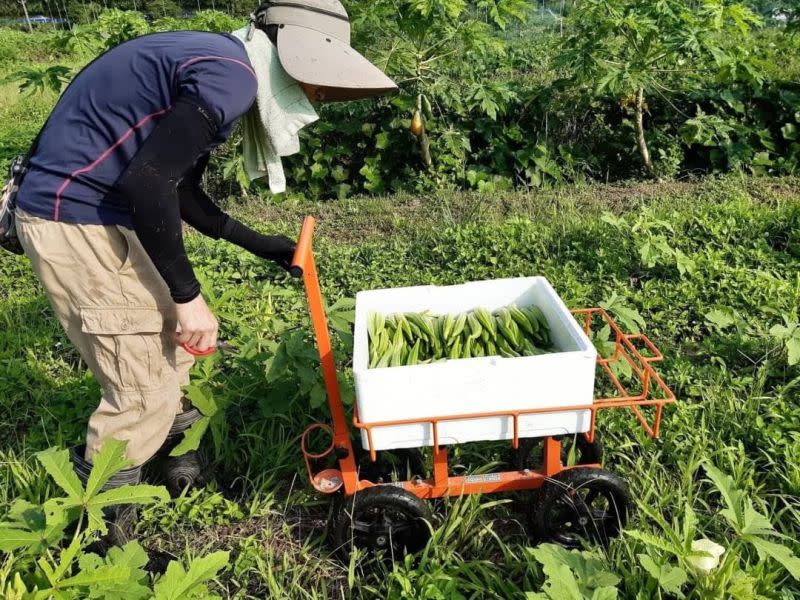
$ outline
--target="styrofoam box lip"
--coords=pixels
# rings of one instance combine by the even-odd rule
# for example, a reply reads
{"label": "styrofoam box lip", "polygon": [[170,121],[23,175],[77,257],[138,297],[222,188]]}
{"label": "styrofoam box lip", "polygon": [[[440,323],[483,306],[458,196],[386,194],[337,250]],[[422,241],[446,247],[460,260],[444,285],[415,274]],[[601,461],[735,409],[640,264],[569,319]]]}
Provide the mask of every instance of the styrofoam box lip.
{"label": "styrofoam box lip", "polygon": [[[366,372],[373,373],[384,373],[388,368],[395,372],[402,369],[404,373],[410,373],[409,369],[425,369],[429,371],[435,368],[454,363],[466,365],[468,360],[470,365],[501,364],[500,361],[513,361],[534,360],[541,364],[548,360],[566,355],[574,356],[581,354],[592,361],[596,360],[597,353],[594,346],[545,277],[541,276],[510,278],[477,281],[445,286],[426,285],[395,288],[385,288],[356,292],[356,310],[358,314],[361,304],[382,296],[389,297],[399,297],[409,294],[428,296],[441,290],[455,291],[459,288],[464,288],[490,284],[502,285],[509,283],[519,284],[521,288],[525,285],[529,288],[539,284],[545,286],[551,294],[562,317],[568,316],[566,332],[577,346],[575,350],[561,351],[543,355],[519,357],[507,357],[495,356],[464,359],[450,359],[434,363],[395,367],[369,368],[368,344],[355,343],[353,362],[353,373],[362,375]],[[357,315],[355,328],[356,340],[359,336],[359,330],[365,329]],[[510,300],[498,306],[511,305],[515,300]],[[482,307],[485,303],[477,302],[472,308]],[[434,314],[445,314],[447,310],[439,312],[430,311]]]}

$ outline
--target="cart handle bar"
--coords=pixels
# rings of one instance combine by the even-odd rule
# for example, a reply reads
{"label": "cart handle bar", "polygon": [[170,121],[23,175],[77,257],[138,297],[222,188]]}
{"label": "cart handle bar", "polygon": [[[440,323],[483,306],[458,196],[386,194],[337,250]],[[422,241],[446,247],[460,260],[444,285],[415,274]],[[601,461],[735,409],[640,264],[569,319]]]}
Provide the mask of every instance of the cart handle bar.
{"label": "cart handle bar", "polygon": [[307,268],[308,262],[311,256],[312,248],[312,239],[316,224],[316,220],[311,216],[306,216],[304,220],[289,271],[291,276],[297,278],[302,277],[304,272]]}

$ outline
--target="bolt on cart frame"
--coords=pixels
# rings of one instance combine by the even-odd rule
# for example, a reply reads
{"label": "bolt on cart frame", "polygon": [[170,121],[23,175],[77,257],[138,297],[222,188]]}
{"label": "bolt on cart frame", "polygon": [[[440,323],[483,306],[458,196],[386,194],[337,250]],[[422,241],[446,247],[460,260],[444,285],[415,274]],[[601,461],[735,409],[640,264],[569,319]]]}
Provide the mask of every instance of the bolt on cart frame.
{"label": "bolt on cart frame", "polygon": [[[613,335],[614,354],[606,358],[598,355],[598,364],[618,395],[596,398],[591,405],[544,407],[526,410],[499,411],[369,423],[361,422],[354,406],[353,426],[366,432],[370,460],[375,461],[377,454],[372,442],[372,433],[375,428],[412,424],[428,424],[433,430],[433,477],[426,479],[419,478],[388,483],[377,483],[360,477],[350,430],[342,403],[324,305],[312,249],[312,240],[316,222],[309,215],[304,221],[291,268],[292,276],[303,278],[313,328],[317,343],[333,426],[316,422],[307,428],[300,439],[311,485],[320,492],[330,494],[343,490],[345,498],[377,486],[401,488],[420,499],[537,489],[563,472],[577,468],[600,468],[599,464],[567,466],[562,463],[561,441],[551,436],[544,439],[542,467],[477,475],[450,476],[448,469],[448,449],[439,445],[439,424],[448,421],[497,417],[513,418],[512,448],[519,448],[519,418],[524,415],[582,410],[591,410],[590,429],[583,435],[588,443],[594,442],[596,418],[598,411],[615,408],[630,409],[647,434],[654,438],[658,436],[664,405],[675,401],[675,396],[652,366],[664,356],[644,334],[625,334],[605,310],[596,308],[574,310],[573,314],[583,321],[584,329],[589,335],[594,319],[608,326]],[[629,366],[639,393],[630,393],[614,372],[613,365],[624,360]],[[324,451],[316,453],[309,451],[309,434],[320,429],[331,435],[331,443]],[[330,468],[315,472],[313,462],[332,454],[337,458],[339,468]],[[652,407],[653,415],[645,415],[644,407]]]}

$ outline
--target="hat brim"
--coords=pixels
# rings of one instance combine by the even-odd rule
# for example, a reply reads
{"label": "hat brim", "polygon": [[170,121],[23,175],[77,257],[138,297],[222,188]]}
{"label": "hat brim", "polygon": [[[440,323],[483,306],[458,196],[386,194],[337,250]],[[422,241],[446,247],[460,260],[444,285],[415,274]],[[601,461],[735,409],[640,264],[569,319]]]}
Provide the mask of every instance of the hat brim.
{"label": "hat brim", "polygon": [[303,83],[326,88],[325,100],[349,100],[365,98],[394,92],[398,89],[396,84],[377,67],[347,44],[336,38],[309,28],[286,24],[280,27],[277,38],[277,46],[280,62],[286,72],[294,79]]}

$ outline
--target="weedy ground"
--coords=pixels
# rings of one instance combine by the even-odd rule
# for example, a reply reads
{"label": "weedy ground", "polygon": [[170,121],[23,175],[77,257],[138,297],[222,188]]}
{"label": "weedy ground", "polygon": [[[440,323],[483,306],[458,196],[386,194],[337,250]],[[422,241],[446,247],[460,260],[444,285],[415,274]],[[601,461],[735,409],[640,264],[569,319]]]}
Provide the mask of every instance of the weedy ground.
{"label": "weedy ground", "polygon": [[[695,182],[587,187],[489,197],[447,193],[431,197],[393,197],[328,203],[229,201],[227,209],[259,229],[296,237],[304,214],[318,217],[317,258],[324,293],[333,310],[337,353],[347,400],[352,401],[349,367],[351,298],[361,289],[544,274],[571,308],[605,304],[636,326],[636,312],[645,320],[644,330],[667,356],[660,369],[680,400],[667,410],[660,440],[649,439],[628,413],[604,414],[599,421],[608,468],[627,479],[638,505],[627,533],[609,548],[572,556],[532,547],[524,526],[532,495],[474,497],[440,504],[434,539],[421,557],[376,572],[366,570],[358,555],[345,565],[330,554],[325,527],[334,504],[310,490],[297,440],[308,423],[327,420],[301,286],[278,269],[226,244],[187,233],[187,245],[208,297],[221,322],[221,336],[241,350],[197,363],[195,385],[226,408],[208,439],[219,461],[217,482],[205,489],[146,509],[137,530],[146,548],[187,559],[219,549],[231,550],[231,563],[215,584],[217,594],[239,598],[526,598],[615,598],[673,598],[800,598],[800,370],[795,363],[800,359],[800,180],[729,178]],[[25,259],[2,255],[0,269],[0,514],[15,497],[38,502],[56,491],[32,456],[35,451],[80,442],[87,418],[99,397],[99,388],[60,329]],[[456,471],[469,474],[504,465],[509,455],[505,444],[472,444],[452,451]],[[721,566],[707,576],[690,567],[688,543],[705,536],[727,547]],[[756,514],[764,515],[784,539],[752,527]],[[767,552],[754,537],[780,544],[786,550]],[[572,577],[576,587],[557,587]]]}

